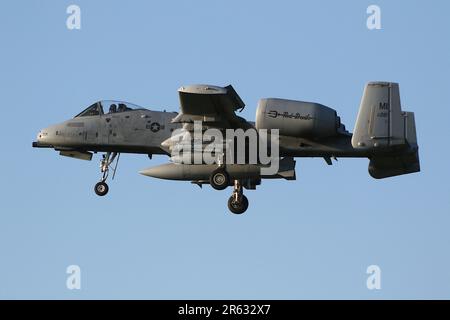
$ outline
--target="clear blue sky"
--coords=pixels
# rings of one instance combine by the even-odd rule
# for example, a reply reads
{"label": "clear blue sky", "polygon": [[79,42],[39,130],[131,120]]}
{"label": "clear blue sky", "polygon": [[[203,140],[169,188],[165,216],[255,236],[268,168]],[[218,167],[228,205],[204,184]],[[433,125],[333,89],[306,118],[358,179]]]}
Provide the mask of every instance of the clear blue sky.
{"label": "clear blue sky", "polygon": [[[0,298],[144,298],[157,299],[238,298],[274,299],[323,298],[450,298],[450,213],[449,196],[450,46],[449,1],[441,1],[215,1],[2,1],[0,8],[0,82],[2,146],[0,161]],[[231,215],[225,205],[231,190],[221,192],[184,183],[151,179],[138,174],[138,170],[167,161],[163,156],[150,161],[146,156],[122,155],[117,177],[110,185],[110,193],[104,199],[94,195],[93,186],[99,179],[98,154],[91,163],[60,157],[55,151],[30,148],[39,129],[71,117],[98,99],[121,99],[156,110],[178,110],[177,87],[190,83],[233,84],[247,105],[243,115],[253,121],[258,98],[279,97],[319,102],[337,109],[346,127],[352,131],[364,85],[371,80],[399,81],[403,108],[416,114],[422,173],[378,181],[368,176],[366,159],[342,159],[330,168],[322,159],[297,159],[297,181],[264,181],[257,191],[247,191],[251,208],[242,216]],[[373,263],[382,269],[382,290],[372,292],[366,288],[366,268]],[[371,3],[381,6],[382,30],[369,31],[366,26],[366,9]],[[66,289],[66,266],[78,264],[82,271],[82,290]],[[66,29],[66,7],[74,3],[81,7],[81,31]]]}

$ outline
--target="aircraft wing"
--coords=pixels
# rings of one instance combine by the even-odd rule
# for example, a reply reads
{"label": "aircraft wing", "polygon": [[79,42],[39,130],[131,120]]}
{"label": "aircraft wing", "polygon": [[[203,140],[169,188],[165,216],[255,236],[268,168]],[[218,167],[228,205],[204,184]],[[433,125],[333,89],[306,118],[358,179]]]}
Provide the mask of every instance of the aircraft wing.
{"label": "aircraft wing", "polygon": [[221,87],[206,85],[191,85],[182,87],[178,89],[181,109],[181,113],[171,121],[181,123],[191,123],[197,120],[202,122],[206,125],[220,129],[236,129],[241,128],[245,130],[254,126],[234,113],[238,110],[242,110],[245,106],[244,103],[231,85],[225,87]]}

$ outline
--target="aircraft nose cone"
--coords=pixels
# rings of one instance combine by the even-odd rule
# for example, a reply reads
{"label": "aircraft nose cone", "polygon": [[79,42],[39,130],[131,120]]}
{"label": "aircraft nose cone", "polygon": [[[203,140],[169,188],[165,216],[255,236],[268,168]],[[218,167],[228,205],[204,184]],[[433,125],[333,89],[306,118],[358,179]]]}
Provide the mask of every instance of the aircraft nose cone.
{"label": "aircraft nose cone", "polygon": [[41,129],[38,133],[36,138],[38,142],[42,140],[44,133],[44,129]]}
{"label": "aircraft nose cone", "polygon": [[45,129],[41,129],[38,133],[36,137],[36,139],[37,143],[42,143],[46,141],[48,136],[48,130],[44,128]]}
{"label": "aircraft nose cone", "polygon": [[32,146],[33,147],[42,147],[46,145],[46,138],[48,134],[45,130],[46,129],[41,129],[38,133],[36,137],[36,141],[33,141]]}
{"label": "aircraft nose cone", "polygon": [[32,147],[39,147],[42,142],[42,130],[40,130],[37,135],[36,137],[36,141],[33,141],[32,143]]}
{"label": "aircraft nose cone", "polygon": [[36,139],[36,143],[33,143],[34,146],[52,146],[56,144],[60,143],[58,135],[58,130],[60,130],[60,126],[58,125],[54,125],[47,127],[40,130],[37,135]]}

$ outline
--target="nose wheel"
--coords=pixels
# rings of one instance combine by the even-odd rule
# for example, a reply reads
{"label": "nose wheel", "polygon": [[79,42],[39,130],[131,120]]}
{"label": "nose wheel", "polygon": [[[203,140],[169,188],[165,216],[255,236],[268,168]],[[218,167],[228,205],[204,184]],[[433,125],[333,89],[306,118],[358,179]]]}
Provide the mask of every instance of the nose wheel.
{"label": "nose wheel", "polygon": [[[102,156],[103,157],[100,163],[100,167],[102,175],[100,182],[96,183],[95,187],[94,188],[95,193],[99,196],[104,196],[108,193],[109,189],[108,185],[107,185],[106,181],[109,175],[109,170],[111,169],[113,170],[113,174],[112,179],[114,179],[118,164],[120,156],[120,153],[114,153],[109,152]],[[114,167],[112,167],[112,165],[115,160],[116,158],[117,160]]]}
{"label": "nose wheel", "polygon": [[94,188],[95,193],[99,196],[104,196],[108,193],[109,189],[108,185],[105,182],[101,181],[97,183]]}
{"label": "nose wheel", "polygon": [[228,202],[228,207],[230,211],[234,214],[241,214],[245,212],[248,208],[249,204],[249,202],[247,198],[243,193],[241,182],[239,180],[235,180],[234,188],[233,193],[229,199]]}

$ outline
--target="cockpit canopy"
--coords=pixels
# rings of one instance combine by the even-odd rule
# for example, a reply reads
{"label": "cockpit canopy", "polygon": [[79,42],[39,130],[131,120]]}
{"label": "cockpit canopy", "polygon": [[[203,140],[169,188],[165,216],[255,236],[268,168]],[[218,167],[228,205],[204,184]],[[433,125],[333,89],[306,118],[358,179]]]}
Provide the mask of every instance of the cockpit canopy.
{"label": "cockpit canopy", "polygon": [[142,108],[133,104],[127,102],[108,100],[103,100],[97,102],[93,104],[77,115],[76,114],[75,118],[81,117],[92,116],[96,116],[105,114],[104,110],[108,110],[107,114],[117,113],[134,110],[138,109],[142,109]]}

